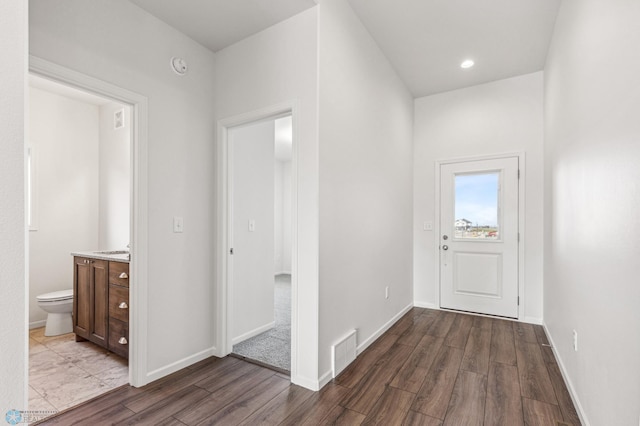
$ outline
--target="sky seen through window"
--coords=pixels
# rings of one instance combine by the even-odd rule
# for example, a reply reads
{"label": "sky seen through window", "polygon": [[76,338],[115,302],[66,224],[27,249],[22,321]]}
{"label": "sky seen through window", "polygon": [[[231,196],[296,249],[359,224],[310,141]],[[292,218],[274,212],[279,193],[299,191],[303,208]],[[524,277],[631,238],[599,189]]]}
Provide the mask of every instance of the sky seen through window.
{"label": "sky seen through window", "polygon": [[471,222],[471,226],[482,226],[498,227],[498,202],[499,172],[487,172],[489,173],[459,174],[455,176],[455,220],[466,219]]}

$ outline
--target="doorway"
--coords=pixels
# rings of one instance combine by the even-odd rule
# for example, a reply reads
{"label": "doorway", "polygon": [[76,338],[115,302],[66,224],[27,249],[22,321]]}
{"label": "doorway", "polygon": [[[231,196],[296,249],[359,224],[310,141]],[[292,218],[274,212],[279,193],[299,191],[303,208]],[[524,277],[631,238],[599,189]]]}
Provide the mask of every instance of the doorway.
{"label": "doorway", "polygon": [[228,233],[232,254],[229,259],[229,285],[231,297],[230,321],[228,325],[232,342],[232,354],[288,373],[291,369],[292,197],[292,151],[293,135],[291,114],[272,117],[230,128],[228,132],[229,174],[229,212],[230,224]]}
{"label": "doorway", "polygon": [[[128,382],[135,387],[146,385],[150,381],[147,372],[147,343],[144,332],[147,328],[147,254],[148,226],[147,222],[148,208],[146,203],[148,188],[147,174],[147,121],[148,101],[144,96],[35,56],[29,56],[29,74],[57,83],[128,106],[130,110],[130,185],[129,189],[130,199],[130,236],[130,261],[129,279],[134,284],[130,289],[129,317],[128,362]],[[35,156],[37,162],[38,153],[36,149]]]}
{"label": "doorway", "polygon": [[519,300],[519,157],[507,157],[492,159],[454,162],[440,165],[439,175],[440,185],[440,233],[439,237],[440,267],[440,303],[443,308],[513,318],[518,318]]}
{"label": "doorway", "polygon": [[[29,292],[30,298],[29,321],[29,406],[44,412],[61,411],[129,382],[128,347],[124,344],[113,350],[85,341],[76,334],[80,308],[88,308],[88,303],[78,307],[79,293],[74,283],[74,253],[83,252],[97,265],[113,265],[113,270],[124,264],[128,274],[128,250],[130,241],[131,197],[131,106],[34,75],[30,75],[29,83],[27,210],[29,229]],[[96,330],[102,330],[105,338],[107,322],[96,310]],[[104,282],[91,289],[124,288],[128,294],[128,288],[117,286],[105,277]],[[120,322],[128,324],[128,307],[117,312],[122,317]],[[110,300],[105,296],[95,303],[106,307]],[[119,255],[109,255],[113,250],[121,251]]]}

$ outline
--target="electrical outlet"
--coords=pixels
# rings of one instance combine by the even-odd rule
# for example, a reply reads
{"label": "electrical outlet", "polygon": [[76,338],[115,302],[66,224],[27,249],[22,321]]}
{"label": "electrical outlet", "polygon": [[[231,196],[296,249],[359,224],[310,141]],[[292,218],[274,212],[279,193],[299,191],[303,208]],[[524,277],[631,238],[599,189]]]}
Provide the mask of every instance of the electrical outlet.
{"label": "electrical outlet", "polygon": [[574,351],[578,352],[578,334],[576,330],[573,330],[573,345]]}
{"label": "electrical outlet", "polygon": [[389,286],[386,286],[385,289],[385,299],[389,299]]}

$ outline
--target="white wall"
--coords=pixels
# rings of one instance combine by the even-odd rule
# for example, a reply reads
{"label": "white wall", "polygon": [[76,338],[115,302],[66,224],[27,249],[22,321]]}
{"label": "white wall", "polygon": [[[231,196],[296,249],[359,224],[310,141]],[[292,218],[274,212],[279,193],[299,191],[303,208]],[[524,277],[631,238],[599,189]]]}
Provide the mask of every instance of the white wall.
{"label": "white wall", "polygon": [[[331,346],[352,329],[358,329],[357,342],[361,349],[370,343],[384,327],[406,308],[412,306],[412,128],[413,98],[346,1],[338,0],[323,0],[320,5],[319,33],[320,153],[320,325],[319,372],[324,382],[329,376],[331,365]],[[385,286],[390,286],[390,299],[385,299]]]}
{"label": "white wall", "polygon": [[542,213],[543,192],[543,73],[539,72],[422,98],[415,99],[414,144],[414,216],[413,220],[414,250],[414,296],[417,306],[438,307],[436,273],[439,263],[435,240],[438,236],[432,231],[423,231],[423,222],[430,221],[434,223],[436,215],[435,182],[435,162],[439,160],[496,154],[525,152],[526,157],[525,192],[525,257],[520,266],[524,268],[524,294],[519,295],[525,307],[522,320],[542,323],[542,302],[543,230]]}
{"label": "white wall", "polygon": [[[640,3],[634,0],[613,0],[605,3],[594,0],[564,0],[560,10],[545,71],[545,307],[544,318],[570,386],[579,402],[585,425],[637,425],[640,417],[640,290],[637,280],[640,275],[640,216],[638,212],[640,205],[640,121],[637,114],[640,109],[640,57],[637,53],[640,42]],[[572,330],[578,331],[578,352],[572,348]]]}
{"label": "white wall", "polygon": [[79,101],[31,87],[29,95],[29,145],[35,148],[35,159],[37,170],[36,180],[33,184],[37,195],[38,230],[29,232],[29,323],[46,320],[46,313],[37,306],[36,296],[45,293],[73,288],[73,261],[69,252],[98,249],[99,139],[100,131],[98,106]]}
{"label": "white wall", "polygon": [[[232,315],[232,339],[235,345],[274,326],[274,255],[275,245],[274,214],[275,210],[274,199],[274,122],[271,120],[246,126],[230,129],[229,134],[230,153],[233,160],[233,191],[232,195],[233,229],[233,285],[231,290],[233,298]],[[249,224],[251,220],[256,226],[250,231]]]}
{"label": "white wall", "polygon": [[[99,149],[99,212],[98,249],[103,250],[125,249],[130,242],[130,152],[131,116],[130,107],[114,103],[109,103],[99,107],[100,128]],[[124,128],[114,129],[114,112],[124,109]]]}
{"label": "white wall", "polygon": [[297,239],[299,256],[293,268],[298,282],[298,289],[294,295],[300,308],[296,321],[298,328],[297,347],[292,349],[298,354],[297,360],[292,358],[292,382],[309,387],[317,387],[318,269],[318,176],[317,91],[317,6],[216,53],[216,76],[217,114],[218,118],[227,118],[286,102],[296,101],[297,108],[294,114],[294,143],[297,148],[297,193],[298,235]]}
{"label": "white wall", "polygon": [[[141,334],[147,338],[148,355],[146,375],[159,377],[213,352],[214,323],[212,319],[214,308],[212,256],[215,238],[215,144],[215,94],[214,90],[215,58],[211,52],[129,2],[104,0],[31,0],[30,5],[30,52],[34,55],[148,97],[148,217],[141,219],[148,223],[148,329]],[[171,70],[169,63],[172,56],[183,57],[189,64],[189,73],[181,78]],[[173,216],[182,216],[184,220],[184,233],[172,233]]]}
{"label": "white wall", "polygon": [[5,62],[0,69],[0,150],[0,286],[2,290],[2,301],[0,305],[0,339],[4,343],[0,355],[0,408],[27,409],[27,365],[26,361],[27,347],[27,288],[28,272],[26,256],[25,175],[25,146],[24,142],[25,128],[27,53],[27,2],[16,1],[12,2],[0,2],[0,51]]}

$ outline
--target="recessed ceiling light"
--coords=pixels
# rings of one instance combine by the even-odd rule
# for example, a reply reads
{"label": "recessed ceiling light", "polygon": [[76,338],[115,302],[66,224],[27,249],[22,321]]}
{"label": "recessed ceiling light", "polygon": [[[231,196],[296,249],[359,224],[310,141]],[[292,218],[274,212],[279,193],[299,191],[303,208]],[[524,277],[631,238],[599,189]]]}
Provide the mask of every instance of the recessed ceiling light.
{"label": "recessed ceiling light", "polygon": [[464,69],[470,68],[474,66],[474,61],[470,59],[466,59],[468,60],[463,61],[460,66]]}

